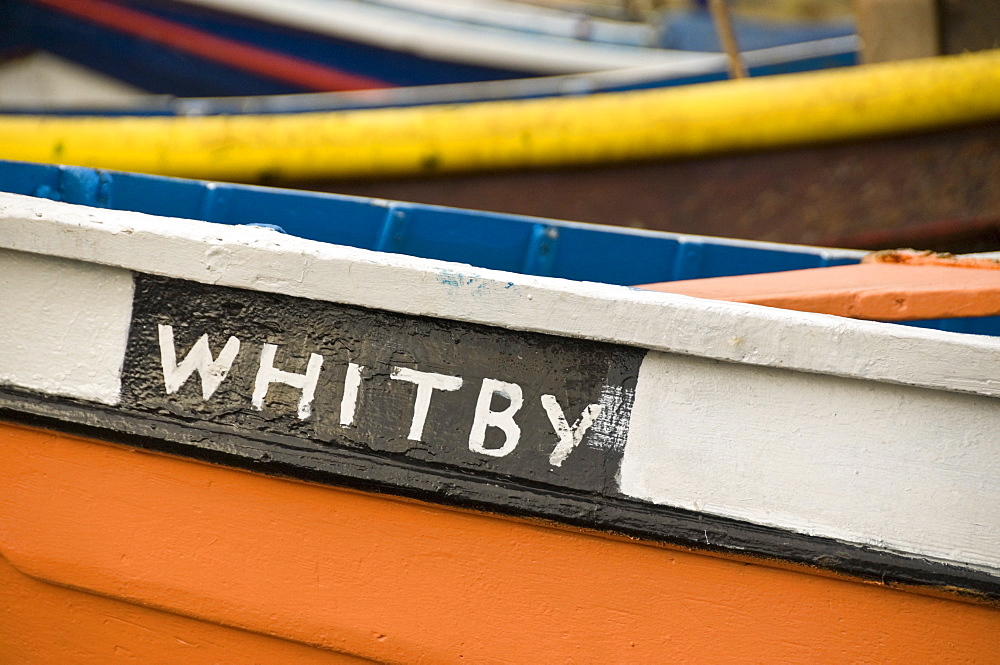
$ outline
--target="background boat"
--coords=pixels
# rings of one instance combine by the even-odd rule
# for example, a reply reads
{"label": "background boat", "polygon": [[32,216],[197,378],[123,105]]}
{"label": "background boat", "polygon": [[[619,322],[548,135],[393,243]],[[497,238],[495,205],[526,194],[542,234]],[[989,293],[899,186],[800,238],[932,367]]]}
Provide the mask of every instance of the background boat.
{"label": "background boat", "polygon": [[[375,88],[479,81],[586,72],[639,66],[694,65],[719,61],[714,53],[657,47],[646,27],[599,19],[583,19],[579,14],[493,2],[493,13],[476,11],[479,21],[432,15],[410,5],[343,0],[254,0],[248,3],[217,0],[21,0],[5,3],[7,29],[2,44],[7,50],[37,48],[85,65],[147,91],[182,96],[250,95]],[[812,57],[779,64],[765,71],[788,71],[853,63],[857,44],[848,38],[834,54],[826,44],[830,38],[853,36],[852,27],[761,41],[749,51],[799,40],[819,45]],[[724,78],[725,70],[700,74],[702,79]],[[490,19],[497,14],[516,17],[507,21]]]}
{"label": "background boat", "polygon": [[[218,179],[288,183],[355,194],[645,228],[791,242],[880,247],[920,244],[944,251],[974,251],[994,248],[1000,203],[1000,145],[997,130],[998,53],[984,53],[671,88],[461,104],[425,104],[410,95],[411,108],[313,112],[297,98],[285,103],[305,112],[183,117],[64,117],[10,114],[0,118],[0,148],[7,157]],[[532,95],[553,82],[501,84],[501,95]],[[574,79],[596,90],[617,77]],[[197,103],[179,109],[199,113]]]}
{"label": "background boat", "polygon": [[[1,302],[0,347],[0,509],[1,645],[16,658],[95,664],[124,651],[143,660],[240,658],[318,662],[446,660],[702,660],[707,639],[719,661],[867,658],[875,647],[886,661],[987,661],[994,655],[1000,590],[995,499],[1000,476],[995,453],[997,338],[653,292],[605,283],[638,275],[730,273],[744,261],[789,266],[856,262],[859,252],[692,238],[379,201],[5,161],[0,182],[20,193],[0,193]],[[334,245],[245,225],[278,222],[314,236],[327,232],[357,246]],[[505,619],[483,631],[483,616]]]}
{"label": "background boat", "polygon": [[534,275],[621,285],[839,265],[859,262],[864,252],[645,231],[322,193],[215,182],[195,181],[79,167],[4,161],[0,163],[0,187],[3,191],[102,209],[134,211],[163,217],[192,219],[228,225],[276,225],[294,237],[374,251],[464,263],[484,268]]}
{"label": "background boat", "polygon": [[[478,268],[501,270],[531,275],[628,286],[656,283],[697,284],[699,280],[854,265],[868,255],[864,251],[796,245],[642,230],[314,192],[214,182],[201,182],[79,167],[0,161],[0,190],[85,206],[234,225],[274,226],[298,238],[374,251],[470,264]],[[991,335],[1000,334],[1000,318],[979,314],[920,321],[919,325],[955,332]]]}
{"label": "background boat", "polygon": [[[339,94],[190,99],[137,97],[124,105],[58,104],[45,108],[32,101],[9,105],[0,128],[4,156],[200,177],[269,182],[362,195],[645,228],[870,249],[914,245],[959,252],[995,249],[1000,241],[1000,198],[996,109],[988,110],[976,98],[996,97],[996,64],[988,56],[897,65],[856,75],[838,73],[750,87],[728,86],[709,91],[640,94],[639,90],[724,77],[723,56],[717,55],[601,73],[434,86],[381,89]],[[744,53],[752,72],[761,73],[827,64],[856,47],[853,36]],[[340,111],[422,106],[424,112],[346,117]],[[539,19],[536,31],[557,35],[570,19],[552,13],[554,23]],[[527,7],[505,15],[508,29],[540,14]],[[198,116],[178,122],[130,122],[140,115]],[[80,122],[44,117],[51,112],[102,117]],[[18,11],[41,12],[50,18],[60,11],[15,5]],[[200,116],[248,116],[212,124]],[[943,114],[931,109],[939,100],[950,100]],[[81,25],[82,19],[62,14],[62,22]],[[628,42],[634,38],[597,37],[593,40]],[[21,21],[29,32],[47,24]],[[523,101],[534,104],[506,106],[498,102]],[[464,4],[448,11],[466,16]]]}
{"label": "background boat", "polygon": [[[6,72],[0,71],[0,112],[7,114],[99,116],[180,116],[282,114],[473,103],[477,102],[575,96],[666,87],[726,78],[726,61],[723,55],[711,54],[696,60],[564,75],[463,83],[379,88],[344,92],[214,97],[180,97],[175,94],[153,95],[100,76],[44,52],[37,52],[12,65]],[[752,75],[761,76],[847,64],[842,55],[853,51],[858,43],[854,36],[804,44],[794,44],[748,52],[743,56]]]}

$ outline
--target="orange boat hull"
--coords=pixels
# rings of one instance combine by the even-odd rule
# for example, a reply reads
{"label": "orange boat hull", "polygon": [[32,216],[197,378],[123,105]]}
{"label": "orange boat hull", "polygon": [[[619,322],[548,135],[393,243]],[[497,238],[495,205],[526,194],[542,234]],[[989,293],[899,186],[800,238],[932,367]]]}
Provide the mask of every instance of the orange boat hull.
{"label": "orange boat hull", "polygon": [[569,528],[265,476],[37,429],[0,424],[0,442],[7,461],[0,472],[0,594],[0,651],[10,663],[108,663],[116,657],[134,657],[140,662],[349,662],[354,658],[388,662],[908,662],[997,662],[1000,610],[990,605],[820,574],[809,568],[695,552]]}

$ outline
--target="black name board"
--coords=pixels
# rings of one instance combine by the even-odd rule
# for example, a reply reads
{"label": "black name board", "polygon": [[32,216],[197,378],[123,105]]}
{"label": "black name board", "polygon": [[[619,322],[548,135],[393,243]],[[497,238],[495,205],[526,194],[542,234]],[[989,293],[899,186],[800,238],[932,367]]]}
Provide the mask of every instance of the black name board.
{"label": "black name board", "polygon": [[135,304],[123,375],[122,409],[177,418],[195,426],[200,422],[267,442],[269,434],[280,435],[281,445],[287,451],[289,438],[311,457],[326,450],[351,449],[423,465],[512,478],[569,489],[616,495],[614,478],[619,469],[642,351],[626,347],[328,303],[281,295],[207,285],[137,274]]}

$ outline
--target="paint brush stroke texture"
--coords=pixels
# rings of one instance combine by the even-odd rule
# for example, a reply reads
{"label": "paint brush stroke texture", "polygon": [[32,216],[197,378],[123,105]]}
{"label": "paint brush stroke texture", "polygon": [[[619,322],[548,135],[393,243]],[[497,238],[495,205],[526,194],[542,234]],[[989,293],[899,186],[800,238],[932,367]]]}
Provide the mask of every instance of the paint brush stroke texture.
{"label": "paint brush stroke texture", "polygon": [[[78,214],[78,207],[42,201],[17,210],[21,197],[9,197],[4,244],[30,250],[32,244],[84,260],[78,264],[7,250],[1,256],[12,283],[49,282],[46,307],[29,308],[7,299],[0,305],[7,328],[47,330],[29,365],[15,354],[1,357],[4,384],[45,394],[56,381],[75,385],[57,393],[108,405],[116,401],[73,374],[65,379],[66,356],[76,354],[95,376],[121,378],[122,390],[113,411],[125,418],[192,431],[184,445],[257,461],[285,456],[283,471],[338,467],[349,454],[375,467],[434,472],[432,493],[444,498],[464,481],[488,487],[520,486],[567,505],[584,497],[595,515],[610,504],[655,512],[663,505],[989,571],[991,580],[1000,566],[1000,524],[994,506],[1000,470],[991,449],[1000,415],[987,380],[997,341],[669,296],[482,271],[458,265],[331,248],[254,229],[230,229],[179,220],[170,232],[160,219],[106,211]],[[611,301],[658,313],[659,343],[645,345],[633,333],[586,339],[605,323]],[[290,271],[292,248],[350,254],[351,258],[316,257],[306,269]],[[376,302],[394,290],[403,298],[397,309],[350,304],[352,288]],[[767,328],[759,334],[786,350],[778,360],[761,357],[751,323]],[[849,365],[839,378],[821,372],[826,345]],[[80,339],[75,310],[86,301],[92,339]],[[302,298],[317,275],[325,288],[341,290],[337,296]],[[530,325],[530,317],[549,316],[553,305],[569,313],[562,321]],[[109,276],[90,288],[76,275],[90,271]],[[951,375],[934,376],[933,356],[950,362]],[[988,376],[982,390],[955,378],[974,374]],[[712,339],[741,358],[711,357]],[[507,318],[509,326],[483,325],[484,311]],[[887,366],[860,363],[862,352],[877,352]],[[458,305],[468,316],[443,317],[436,308]],[[63,226],[39,220],[35,213],[63,215]],[[108,353],[86,356],[104,338],[111,340]],[[928,354],[907,365],[900,360],[915,348]],[[193,232],[216,239],[208,250]],[[427,300],[436,291],[450,294],[447,301]],[[152,259],[170,254],[173,267]],[[472,277],[442,283],[463,271]],[[686,344],[682,354],[662,350]],[[887,380],[888,365],[901,374]]]}
{"label": "paint brush stroke texture", "polygon": [[[125,270],[51,257],[0,250],[0,310],[3,314],[0,329],[0,382],[46,393],[114,405],[119,402],[121,365],[123,361],[133,297],[133,282],[131,274]],[[100,303],[100,306],[81,306],[85,303]]]}

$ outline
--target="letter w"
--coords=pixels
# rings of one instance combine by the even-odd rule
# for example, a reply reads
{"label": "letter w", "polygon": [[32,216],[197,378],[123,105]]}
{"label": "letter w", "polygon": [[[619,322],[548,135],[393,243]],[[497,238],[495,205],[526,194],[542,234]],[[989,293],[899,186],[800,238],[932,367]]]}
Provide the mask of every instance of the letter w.
{"label": "letter w", "polygon": [[201,378],[203,399],[208,400],[218,388],[226,377],[240,349],[240,340],[234,336],[230,337],[216,360],[212,356],[207,334],[202,335],[196,342],[181,363],[177,364],[172,325],[159,324],[158,328],[161,357],[165,385],[167,394],[174,394],[196,370]]}

